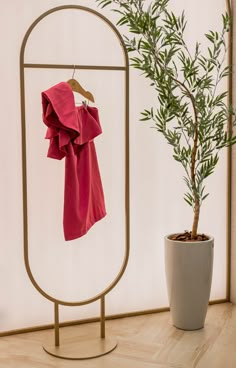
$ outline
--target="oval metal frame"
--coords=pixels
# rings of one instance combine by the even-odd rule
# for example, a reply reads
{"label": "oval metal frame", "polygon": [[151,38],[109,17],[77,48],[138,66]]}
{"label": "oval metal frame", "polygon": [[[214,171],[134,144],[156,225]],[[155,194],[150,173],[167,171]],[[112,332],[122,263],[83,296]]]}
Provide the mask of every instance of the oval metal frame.
{"label": "oval metal frame", "polygon": [[[53,8],[45,12],[34,21],[25,34],[21,47],[20,54],[20,80],[21,102],[21,118],[22,140],[22,175],[23,197],[23,223],[24,245],[24,257],[25,265],[29,278],[36,289],[46,298],[54,303],[57,311],[58,305],[71,306],[79,306],[91,303],[101,299],[103,305],[105,295],[113,289],[119,281],[124,273],[129,259],[130,243],[130,216],[129,193],[129,63],[128,54],[125,47],[123,39],[121,35],[111,21],[98,12],[87,7],[76,5],[66,5]],[[27,172],[27,157],[26,134],[26,123],[25,82],[24,69],[27,68],[35,68],[78,69],[101,70],[123,70],[125,73],[125,160],[126,158],[125,167],[125,217],[126,236],[125,253],[122,266],[118,274],[108,287],[95,296],[78,302],[71,302],[65,301],[52,297],[42,289],[36,281],[31,270],[29,259],[28,228]],[[124,57],[124,62],[125,66],[104,66],[82,65],[41,64],[30,64],[24,62],[24,55],[27,42],[30,35],[33,30],[41,20],[55,12],[68,9],[73,9],[88,12],[98,17],[108,25],[109,27],[116,35],[123,51]]]}

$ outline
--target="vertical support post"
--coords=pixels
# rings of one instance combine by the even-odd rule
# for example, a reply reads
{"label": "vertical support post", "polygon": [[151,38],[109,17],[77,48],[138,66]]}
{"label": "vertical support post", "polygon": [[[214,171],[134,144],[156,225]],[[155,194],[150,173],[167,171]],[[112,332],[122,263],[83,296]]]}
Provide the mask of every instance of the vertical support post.
{"label": "vertical support post", "polygon": [[55,341],[55,345],[57,348],[60,344],[59,331],[59,307],[58,303],[55,302],[54,305],[54,325]]}
{"label": "vertical support post", "polygon": [[[226,289],[226,298],[229,303],[231,300],[231,265],[232,243],[232,146],[227,148],[227,197],[226,201],[227,209],[227,223],[226,234],[227,256],[227,266]],[[233,35],[232,4],[232,0],[226,0],[226,5],[228,14],[231,18],[231,22],[230,29],[228,35],[228,66],[233,67]],[[233,103],[233,71],[231,71],[228,77],[228,107],[231,107]],[[229,114],[228,121],[228,135],[232,134],[233,128],[232,116],[233,115]]]}
{"label": "vertical support post", "polygon": [[101,299],[101,306],[100,313],[101,311],[100,324],[100,330],[101,338],[105,338],[105,296],[102,296]]}

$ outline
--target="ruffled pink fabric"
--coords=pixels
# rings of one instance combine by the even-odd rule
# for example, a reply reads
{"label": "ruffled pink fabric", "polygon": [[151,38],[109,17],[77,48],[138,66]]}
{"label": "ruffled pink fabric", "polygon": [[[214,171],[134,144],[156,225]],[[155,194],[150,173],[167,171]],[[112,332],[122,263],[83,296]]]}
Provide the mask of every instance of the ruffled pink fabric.
{"label": "ruffled pink fabric", "polygon": [[64,200],[64,210],[63,223],[65,240],[72,240],[85,235],[92,226],[106,215],[104,196],[95,147],[93,139],[102,133],[97,108],[84,105],[75,107],[74,96],[70,86],[66,82],[62,82],[41,93],[42,95],[43,121],[47,126],[46,139],[50,140],[48,152],[48,157],[60,160],[65,157],[65,177]]}

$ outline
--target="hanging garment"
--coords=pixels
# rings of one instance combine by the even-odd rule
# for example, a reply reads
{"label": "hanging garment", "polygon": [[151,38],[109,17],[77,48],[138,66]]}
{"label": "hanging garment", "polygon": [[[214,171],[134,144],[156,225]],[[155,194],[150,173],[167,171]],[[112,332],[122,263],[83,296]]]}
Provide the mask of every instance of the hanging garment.
{"label": "hanging garment", "polygon": [[43,119],[48,128],[45,138],[50,140],[48,152],[48,157],[60,160],[65,157],[65,176],[64,199],[64,208],[63,223],[65,240],[72,240],[85,235],[92,226],[106,215],[103,190],[102,186],[94,143],[93,139],[102,133],[97,107],[90,107],[83,104],[80,106],[75,106],[74,96],[71,88],[66,82],[62,82],[41,93],[42,95]]}

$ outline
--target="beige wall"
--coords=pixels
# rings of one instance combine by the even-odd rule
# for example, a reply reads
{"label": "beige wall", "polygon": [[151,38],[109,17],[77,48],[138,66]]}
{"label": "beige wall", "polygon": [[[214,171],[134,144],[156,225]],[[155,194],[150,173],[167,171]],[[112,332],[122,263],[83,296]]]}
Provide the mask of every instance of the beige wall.
{"label": "beige wall", "polygon": [[[61,233],[61,211],[62,201],[56,191],[63,193],[64,163],[46,159],[47,142],[43,140],[45,132],[41,117],[40,92],[54,84],[71,77],[71,71],[57,70],[28,70],[26,74],[28,185],[29,215],[30,262],[35,279],[45,291],[56,297],[72,300],[99,292],[117,272],[123,253],[123,222],[122,179],[124,157],[121,157],[122,148],[118,151],[116,147],[122,145],[123,81],[120,76],[80,71],[75,74],[81,83],[93,92],[100,111],[103,134],[96,143],[105,191],[108,214],[107,218],[91,230],[83,239],[65,245]],[[185,189],[182,178],[183,174],[181,167],[172,159],[169,147],[157,133],[147,125],[139,122],[140,112],[156,103],[156,97],[146,81],[137,71],[131,70],[130,112],[131,242],[131,255],[127,270],[121,281],[107,299],[107,315],[162,307],[168,304],[165,284],[163,238],[166,234],[191,228],[192,212],[182,199]],[[70,3],[96,8],[95,0],[49,0],[41,1],[23,0],[1,1],[0,24],[0,36],[1,54],[0,62],[1,84],[1,121],[0,170],[1,174],[0,207],[0,232],[1,236],[0,269],[0,331],[20,328],[53,322],[53,305],[41,296],[32,286],[26,274],[23,259],[22,216],[20,102],[19,77],[19,54],[21,42],[28,27],[40,14],[53,7]],[[85,38],[80,28],[87,16],[68,11],[64,14],[56,14],[41,22],[27,43],[26,62],[104,64],[121,64],[114,49],[115,45],[105,27],[98,22],[88,22],[90,31]],[[218,169],[206,185],[211,194],[202,208],[200,231],[215,235],[215,248],[214,271],[211,299],[224,299],[226,282],[225,221],[221,219],[225,209],[226,183],[226,157],[222,155]],[[188,20],[186,35],[188,43],[193,47],[197,38],[204,48],[204,32],[221,28],[221,15],[225,9],[225,0],[171,0],[172,5],[178,13],[185,9]],[[94,304],[79,308],[60,308],[62,321],[96,316],[99,312],[99,305]],[[101,12],[115,22],[116,14],[107,10]],[[106,44],[110,45],[103,51],[102,47]]]}

